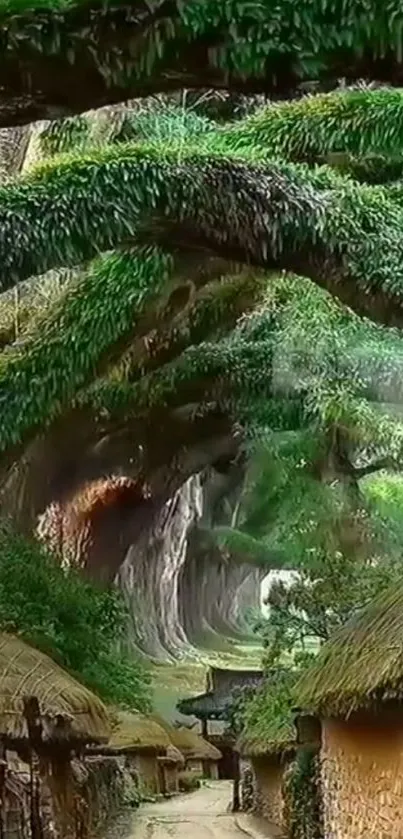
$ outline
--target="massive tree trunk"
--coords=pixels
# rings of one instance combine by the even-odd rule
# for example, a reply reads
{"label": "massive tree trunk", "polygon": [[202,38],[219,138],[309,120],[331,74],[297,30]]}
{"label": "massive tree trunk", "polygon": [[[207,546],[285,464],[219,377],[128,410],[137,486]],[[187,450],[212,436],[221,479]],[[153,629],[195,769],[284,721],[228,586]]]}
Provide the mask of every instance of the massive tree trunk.
{"label": "massive tree trunk", "polygon": [[166,505],[154,525],[139,543],[132,545],[117,577],[117,582],[123,593],[129,609],[130,619],[128,630],[129,643],[149,656],[162,661],[179,657],[190,645],[182,623],[179,596],[179,578],[187,556],[187,536],[189,528],[200,513],[201,499],[201,489],[199,476],[193,476],[175,494]]}
{"label": "massive tree trunk", "polygon": [[[154,525],[142,539],[131,547],[116,580],[124,594],[130,612],[129,641],[134,647],[159,660],[180,658],[193,646],[222,647],[226,639],[245,638],[247,634],[244,617],[247,608],[259,608],[262,572],[254,567],[224,558],[208,536],[207,523],[225,519],[225,513],[218,509],[226,484],[214,469],[192,476],[168,502]],[[202,548],[193,537],[203,522]],[[221,497],[217,499],[217,476],[221,489]],[[228,506],[226,520],[228,524],[231,516],[231,505]],[[206,539],[209,547],[205,549]]]}

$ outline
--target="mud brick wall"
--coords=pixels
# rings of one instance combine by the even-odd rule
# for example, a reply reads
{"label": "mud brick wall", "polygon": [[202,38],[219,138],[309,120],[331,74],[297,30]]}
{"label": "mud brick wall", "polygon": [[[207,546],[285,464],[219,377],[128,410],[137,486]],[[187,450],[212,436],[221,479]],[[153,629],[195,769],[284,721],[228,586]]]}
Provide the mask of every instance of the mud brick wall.
{"label": "mud brick wall", "polygon": [[322,741],[321,770],[325,825],[325,836],[329,839],[403,839],[403,718],[400,726],[384,723],[371,724],[358,718],[353,722],[327,720],[323,722]]}
{"label": "mud brick wall", "polygon": [[144,753],[138,753],[131,758],[129,767],[135,769],[138,774],[140,789],[147,794],[154,795],[161,792],[158,768],[157,755]]}
{"label": "mud brick wall", "polygon": [[269,821],[281,826],[283,819],[283,808],[284,804],[282,790],[284,767],[279,761],[273,760],[266,758],[252,759],[252,764],[254,779],[254,810]]}
{"label": "mud brick wall", "polygon": [[165,785],[165,791],[169,793],[174,793],[178,792],[178,768],[177,764],[164,764],[162,772],[163,770]]}

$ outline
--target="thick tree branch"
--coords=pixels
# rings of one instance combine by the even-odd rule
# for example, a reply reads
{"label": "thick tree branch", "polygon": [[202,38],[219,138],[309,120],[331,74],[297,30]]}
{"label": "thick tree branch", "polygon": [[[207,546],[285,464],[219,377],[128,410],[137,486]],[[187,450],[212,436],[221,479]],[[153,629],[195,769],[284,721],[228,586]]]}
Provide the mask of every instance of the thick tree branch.
{"label": "thick tree branch", "polygon": [[176,241],[187,250],[202,246],[228,259],[250,263],[265,269],[289,270],[311,278],[356,310],[388,325],[401,326],[403,321],[402,211],[383,189],[340,184],[325,173],[318,174],[290,164],[276,165],[248,160],[248,155],[228,159],[220,152],[184,151],[178,161],[178,148],[167,149],[163,161],[157,149],[125,147],[125,155],[114,148],[73,160],[59,162],[18,185],[12,185],[0,194],[0,279],[6,287],[18,280],[74,260],[76,264],[99,250],[115,247],[126,238],[140,233],[138,225],[154,240]]}
{"label": "thick tree branch", "polygon": [[354,473],[355,478],[357,481],[365,477],[376,473],[383,470],[396,471],[400,471],[402,468],[402,464],[392,459],[392,458],[385,457],[374,461],[364,466],[355,468]]}

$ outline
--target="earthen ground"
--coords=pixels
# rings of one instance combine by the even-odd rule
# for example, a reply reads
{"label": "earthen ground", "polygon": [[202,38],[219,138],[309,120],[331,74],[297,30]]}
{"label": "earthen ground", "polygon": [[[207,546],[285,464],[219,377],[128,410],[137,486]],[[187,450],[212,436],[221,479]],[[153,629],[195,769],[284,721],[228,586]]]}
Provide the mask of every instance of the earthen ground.
{"label": "earthen ground", "polygon": [[[194,793],[176,797],[166,801],[143,806],[133,814],[132,825],[126,835],[119,833],[118,839],[246,839],[247,835],[245,829],[248,825],[243,816],[242,829],[238,827],[236,819],[229,811],[231,796],[231,782],[219,781],[221,782],[210,782]],[[261,839],[271,839],[271,834],[269,832],[261,835]],[[257,835],[252,829],[251,836],[260,839]]]}

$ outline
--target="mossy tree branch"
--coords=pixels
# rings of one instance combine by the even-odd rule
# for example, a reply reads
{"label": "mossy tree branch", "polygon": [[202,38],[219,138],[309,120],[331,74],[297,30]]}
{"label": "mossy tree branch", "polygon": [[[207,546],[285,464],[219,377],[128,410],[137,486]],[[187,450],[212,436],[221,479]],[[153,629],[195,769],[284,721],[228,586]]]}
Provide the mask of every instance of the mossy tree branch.
{"label": "mossy tree branch", "polygon": [[200,290],[178,314],[170,321],[164,330],[161,323],[143,339],[136,341],[122,358],[118,366],[119,374],[123,379],[133,383],[143,376],[161,368],[176,358],[191,345],[197,345],[204,341],[221,338],[234,327],[239,317],[252,309],[263,299],[270,277],[255,270],[245,269],[234,276],[225,276],[218,280],[210,283]]}
{"label": "mossy tree branch", "polygon": [[103,150],[79,159],[71,158],[45,165],[21,181],[0,190],[0,279],[4,285],[62,264],[76,263],[88,259],[96,249],[106,250],[141,231],[161,240],[167,237],[188,248],[203,245],[225,258],[249,262],[266,269],[286,269],[312,278],[359,312],[390,325],[402,325],[403,270],[402,265],[402,210],[383,188],[362,186],[348,181],[344,183],[329,171],[311,171],[307,167],[264,162],[264,154],[255,150],[230,157],[213,147],[204,150],[167,148],[164,154],[156,147],[127,146]]}

